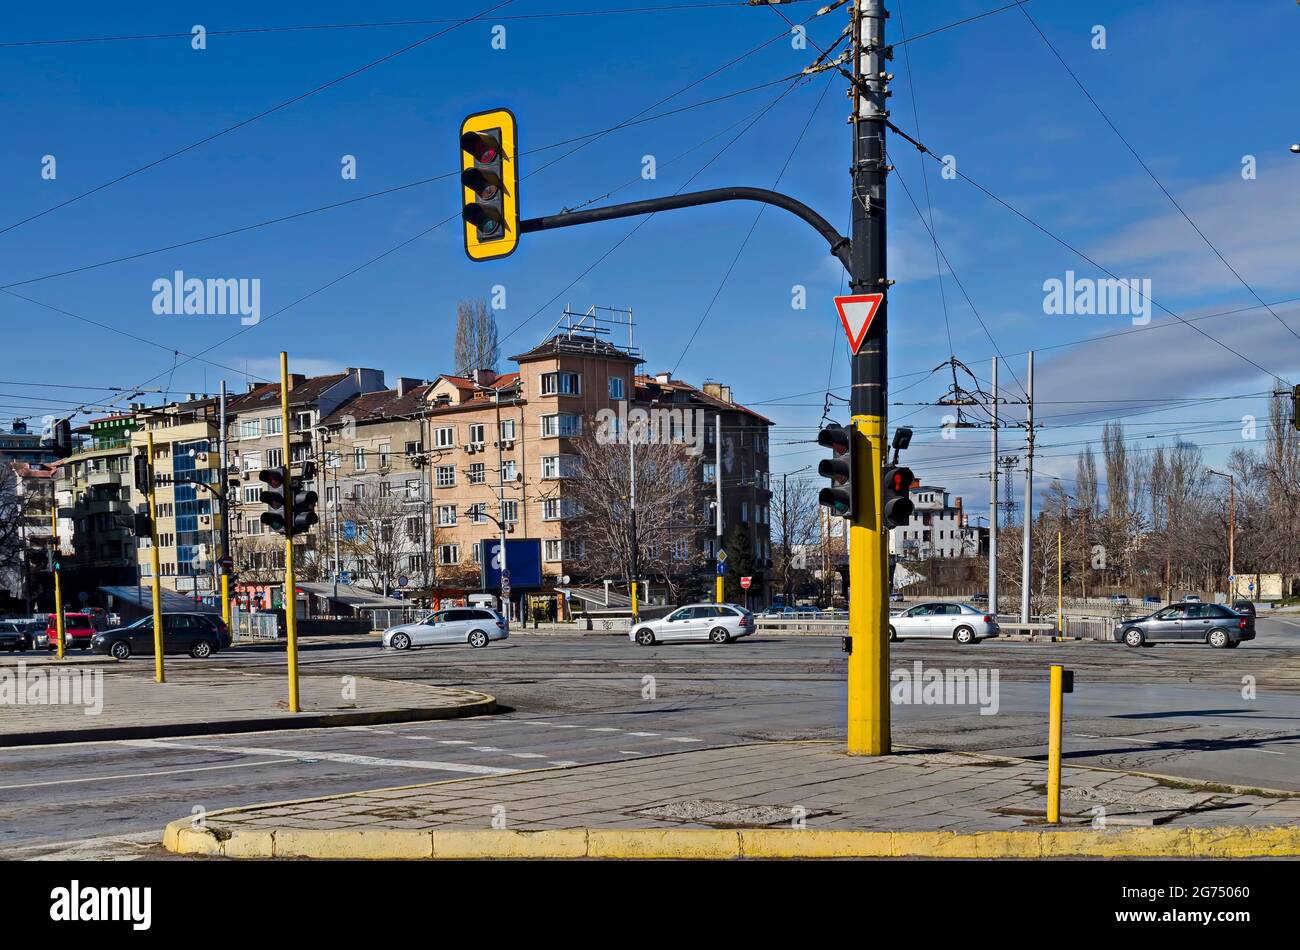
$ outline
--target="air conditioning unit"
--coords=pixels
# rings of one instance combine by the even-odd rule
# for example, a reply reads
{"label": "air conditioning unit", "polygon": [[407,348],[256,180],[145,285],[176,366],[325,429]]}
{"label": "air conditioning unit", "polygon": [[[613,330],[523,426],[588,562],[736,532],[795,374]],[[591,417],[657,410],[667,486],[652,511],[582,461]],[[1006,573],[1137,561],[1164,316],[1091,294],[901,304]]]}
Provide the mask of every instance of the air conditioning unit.
{"label": "air conditioning unit", "polygon": [[466,443],[464,446],[464,450],[468,453],[474,453],[477,451],[478,447],[476,443]]}
{"label": "air conditioning unit", "polygon": [[513,449],[515,443],[515,439],[506,439],[502,441],[502,447],[505,449]]}

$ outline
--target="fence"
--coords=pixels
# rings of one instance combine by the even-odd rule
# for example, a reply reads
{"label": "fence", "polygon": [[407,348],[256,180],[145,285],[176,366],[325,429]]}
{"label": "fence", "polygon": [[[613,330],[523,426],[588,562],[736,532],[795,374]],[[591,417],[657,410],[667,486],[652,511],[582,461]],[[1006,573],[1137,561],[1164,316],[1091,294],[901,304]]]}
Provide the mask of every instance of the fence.
{"label": "fence", "polygon": [[234,610],[231,617],[231,635],[235,642],[278,640],[279,636],[279,627],[278,618],[275,613]]}
{"label": "fence", "polygon": [[430,613],[430,609],[413,606],[399,608],[362,608],[357,611],[359,616],[369,621],[372,629],[381,630],[400,624],[413,622]]}

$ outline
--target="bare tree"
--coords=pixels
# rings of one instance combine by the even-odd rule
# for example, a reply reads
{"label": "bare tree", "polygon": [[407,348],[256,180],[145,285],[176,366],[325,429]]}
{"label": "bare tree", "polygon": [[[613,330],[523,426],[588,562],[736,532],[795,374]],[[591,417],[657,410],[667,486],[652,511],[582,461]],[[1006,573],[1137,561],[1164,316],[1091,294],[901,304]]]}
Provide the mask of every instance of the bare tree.
{"label": "bare tree", "polygon": [[366,579],[372,589],[383,592],[396,583],[397,576],[402,573],[402,558],[420,552],[423,546],[423,529],[413,535],[407,528],[408,511],[398,495],[367,492],[359,498],[354,495],[345,499],[341,508],[341,521],[354,526],[340,541],[341,555],[355,559],[358,574]]}
{"label": "bare tree", "polygon": [[[696,460],[682,444],[637,439],[634,430],[636,479],[636,535],[639,573],[644,577],[653,577],[667,584],[674,598],[699,570],[704,560],[702,541],[707,522]],[[576,569],[592,580],[616,575],[629,582],[632,575],[632,547],[629,445],[621,442],[606,442],[589,434],[573,442],[579,469],[564,482],[566,496],[574,501],[579,511],[569,535],[579,545],[574,562]]]}
{"label": "bare tree", "polygon": [[0,587],[19,593],[21,589],[21,575],[26,555],[23,542],[22,525],[27,513],[27,497],[19,491],[18,478],[12,463],[0,460]]}
{"label": "bare tree", "polygon": [[793,604],[793,593],[798,583],[807,573],[807,550],[818,538],[820,508],[814,486],[809,479],[783,477],[774,491],[770,503],[773,538],[773,553],[776,571],[787,604]]}
{"label": "bare tree", "polygon": [[457,373],[463,376],[469,376],[476,370],[482,369],[495,370],[500,358],[500,349],[495,318],[484,299],[463,299],[457,303],[457,324],[454,348],[454,357]]}

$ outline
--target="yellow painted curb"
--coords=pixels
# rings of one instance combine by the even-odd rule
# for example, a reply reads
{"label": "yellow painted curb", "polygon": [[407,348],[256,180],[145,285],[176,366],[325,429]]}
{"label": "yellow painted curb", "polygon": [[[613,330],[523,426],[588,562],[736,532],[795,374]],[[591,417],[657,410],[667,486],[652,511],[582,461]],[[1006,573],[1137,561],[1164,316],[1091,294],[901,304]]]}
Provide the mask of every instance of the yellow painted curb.
{"label": "yellow painted curb", "polygon": [[434,830],[287,829],[218,831],[192,828],[190,818],[169,823],[162,842],[167,849],[179,854],[261,858],[302,857],[325,859],[666,859],[788,859],[918,857],[955,859],[1101,857],[1238,858],[1300,856],[1300,826],[1181,828],[1043,829],[971,832],[923,831],[913,832],[795,829],[566,829],[526,831],[484,829]]}

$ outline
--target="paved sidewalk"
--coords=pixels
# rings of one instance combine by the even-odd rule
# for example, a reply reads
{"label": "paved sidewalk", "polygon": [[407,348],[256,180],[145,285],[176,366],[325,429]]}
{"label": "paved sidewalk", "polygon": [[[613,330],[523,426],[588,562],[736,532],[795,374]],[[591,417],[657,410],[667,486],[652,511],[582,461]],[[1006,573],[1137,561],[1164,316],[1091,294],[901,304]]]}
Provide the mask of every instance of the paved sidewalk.
{"label": "paved sidewalk", "polygon": [[0,747],[50,743],[182,736],[278,729],[420,721],[494,712],[495,698],[477,691],[357,677],[306,675],[300,677],[300,713],[288,712],[286,675],[204,670],[190,666],[170,669],[167,683],[154,683],[151,663],[126,670],[114,661],[115,670],[79,664],[33,664],[0,666]]}
{"label": "paved sidewalk", "polygon": [[1300,854],[1300,795],[1248,792],[1105,770],[1068,767],[1064,770],[1063,825],[1045,825],[1044,764],[972,754],[908,752],[881,758],[848,757],[837,742],[776,742],[690,751],[604,764],[483,777],[210,812],[201,828],[182,818],[167,827],[163,844],[177,853],[254,857],[477,858],[500,857],[842,857],[865,856],[1028,857],[1082,855],[1234,856]]}

